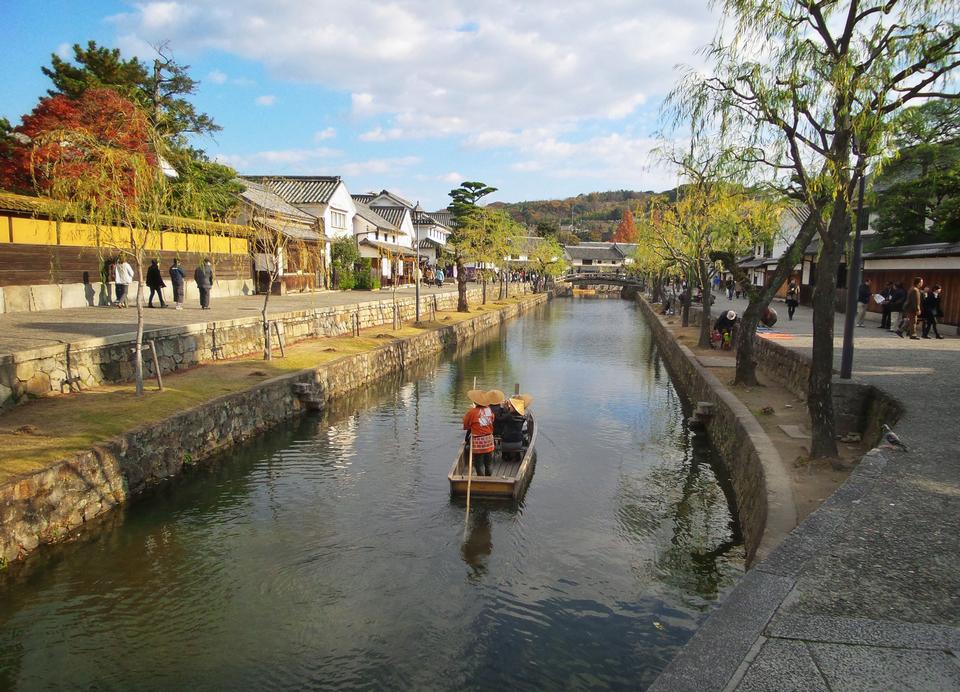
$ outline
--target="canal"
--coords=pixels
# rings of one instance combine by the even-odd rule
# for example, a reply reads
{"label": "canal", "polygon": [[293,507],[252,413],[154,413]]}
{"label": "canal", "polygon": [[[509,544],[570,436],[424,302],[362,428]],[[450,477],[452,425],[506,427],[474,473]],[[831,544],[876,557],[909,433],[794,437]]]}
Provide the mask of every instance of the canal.
{"label": "canal", "polygon": [[[637,309],[625,300],[558,299],[515,320],[468,351],[451,355],[338,403],[321,418],[306,418],[197,468],[125,510],[118,511],[75,542],[39,551],[0,578],[0,688],[166,689],[472,689],[641,688],[648,684],[743,572],[743,552],[722,467],[705,439],[685,428],[685,411]],[[460,424],[474,376],[481,387],[512,391],[514,381],[531,394],[540,432],[536,472],[520,504],[474,502],[465,532],[463,501],[450,500],[446,476],[461,436]]]}

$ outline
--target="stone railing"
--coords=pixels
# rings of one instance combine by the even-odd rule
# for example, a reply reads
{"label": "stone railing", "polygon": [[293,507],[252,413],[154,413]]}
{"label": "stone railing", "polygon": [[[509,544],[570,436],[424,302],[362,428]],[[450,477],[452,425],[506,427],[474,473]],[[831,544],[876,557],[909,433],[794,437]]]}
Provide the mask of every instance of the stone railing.
{"label": "stone railing", "polygon": [[[12,405],[31,397],[56,395],[69,390],[71,383],[83,388],[110,382],[127,382],[134,378],[134,364],[132,353],[133,337],[130,333],[23,351],[0,357],[0,405]],[[263,333],[260,316],[254,316],[147,331],[143,339],[155,341],[161,374],[172,372],[210,361],[256,353],[262,349]],[[317,308],[269,315],[277,323],[286,344],[306,339],[350,333],[356,323],[362,328],[393,324],[393,302],[386,297],[357,304]],[[456,291],[421,297],[421,316],[428,320],[433,310],[456,309],[457,297]],[[397,299],[399,321],[408,322],[415,319],[416,299],[410,297]],[[470,288],[467,297],[473,305],[481,301],[481,288]],[[145,353],[144,362],[145,377],[154,376],[152,358]],[[527,292],[527,284],[510,284],[510,295]]]}

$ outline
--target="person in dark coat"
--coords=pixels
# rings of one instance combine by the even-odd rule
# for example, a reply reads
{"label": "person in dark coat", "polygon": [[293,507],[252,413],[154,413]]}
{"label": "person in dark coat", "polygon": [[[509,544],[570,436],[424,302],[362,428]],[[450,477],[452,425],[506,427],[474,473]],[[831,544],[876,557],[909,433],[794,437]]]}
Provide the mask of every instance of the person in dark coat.
{"label": "person in dark coat", "polygon": [[796,309],[799,304],[799,289],[795,281],[791,281],[788,288],[786,298],[786,303],[788,310],[788,319],[792,321]]}
{"label": "person in dark coat", "polygon": [[884,301],[881,305],[882,312],[881,317],[881,323],[879,328],[890,330],[891,326],[891,308],[892,298],[894,290],[894,286],[893,282],[888,282],[885,288],[880,294],[883,297]]}
{"label": "person in dark coat", "polygon": [[180,264],[179,259],[175,258],[169,271],[173,292],[174,301],[176,310],[182,310],[183,306],[185,281],[185,274]]}
{"label": "person in dark coat", "polygon": [[732,347],[734,331],[738,324],[739,318],[735,311],[730,310],[721,314],[714,324],[714,331],[718,332],[720,336],[720,344],[722,349],[728,349]]}
{"label": "person in dark coat", "polygon": [[201,309],[209,309],[210,293],[214,279],[211,263],[209,258],[205,258],[202,264],[195,270],[194,277],[197,284],[200,297]]}
{"label": "person in dark coat", "polygon": [[148,302],[148,308],[154,308],[153,304],[154,296],[158,294],[161,308],[165,308],[166,306],[163,296],[162,290],[166,285],[162,278],[157,259],[153,259],[150,266],[147,271],[146,280],[146,284],[150,291]]}
{"label": "person in dark coat", "polygon": [[870,279],[864,279],[858,289],[856,321],[856,326],[861,327],[865,327],[864,322],[872,295],[870,283]]}
{"label": "person in dark coat", "polygon": [[920,276],[913,279],[913,285],[907,293],[903,309],[903,316],[901,323],[896,332],[899,337],[903,338],[903,332],[906,331],[910,339],[919,340],[916,331],[917,322],[919,318],[921,307],[921,293],[923,285],[923,280]]}
{"label": "person in dark coat", "polygon": [[942,314],[940,306],[940,301],[941,285],[934,285],[932,289],[928,289],[922,300],[921,312],[921,316],[923,320],[922,334],[922,338],[929,339],[929,332],[932,329],[936,338],[941,339],[943,338],[939,333],[937,326],[937,320]]}
{"label": "person in dark coat", "polygon": [[[890,307],[891,315],[894,315],[898,325],[897,329],[900,330],[903,319],[903,308],[907,293],[902,283],[897,283],[892,290],[890,301]],[[892,330],[892,320],[887,329]]]}

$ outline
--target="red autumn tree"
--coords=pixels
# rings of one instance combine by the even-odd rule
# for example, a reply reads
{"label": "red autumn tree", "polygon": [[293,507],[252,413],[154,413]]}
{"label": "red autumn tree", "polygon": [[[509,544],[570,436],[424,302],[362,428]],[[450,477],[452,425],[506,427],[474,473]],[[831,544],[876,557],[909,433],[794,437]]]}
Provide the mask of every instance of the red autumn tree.
{"label": "red autumn tree", "polygon": [[[30,114],[23,116],[21,125],[13,129],[21,137],[8,138],[6,147],[0,149],[0,188],[28,194],[49,194],[54,184],[52,173],[79,181],[102,177],[103,150],[108,149],[130,156],[140,156],[152,164],[156,164],[156,157],[152,150],[149,122],[141,109],[112,89],[88,89],[76,99],[60,95],[42,98]],[[122,176],[125,172],[121,162],[114,175]]]}
{"label": "red autumn tree", "polygon": [[612,242],[627,243],[636,243],[638,236],[637,230],[635,226],[632,212],[626,208],[623,212],[621,221],[612,237]]}

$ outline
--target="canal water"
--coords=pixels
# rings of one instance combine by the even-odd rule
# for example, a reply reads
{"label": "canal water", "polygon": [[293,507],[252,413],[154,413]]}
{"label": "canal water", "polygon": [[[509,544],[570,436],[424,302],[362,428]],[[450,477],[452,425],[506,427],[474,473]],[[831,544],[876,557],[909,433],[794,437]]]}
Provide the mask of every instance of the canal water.
{"label": "canal water", "polygon": [[[467,352],[452,354],[338,404],[322,418],[307,418],[201,467],[103,522],[74,543],[42,550],[0,579],[0,689],[473,689],[642,688],[649,683],[743,571],[743,545],[729,506],[729,488],[715,454],[703,438],[685,428],[685,406],[675,390],[637,309],[627,301],[579,298],[556,300],[491,333]],[[446,475],[461,437],[460,424],[474,376],[481,387],[511,391],[515,381],[532,394],[540,433],[535,474],[522,503],[474,502],[465,528],[464,502],[450,499]]]}

